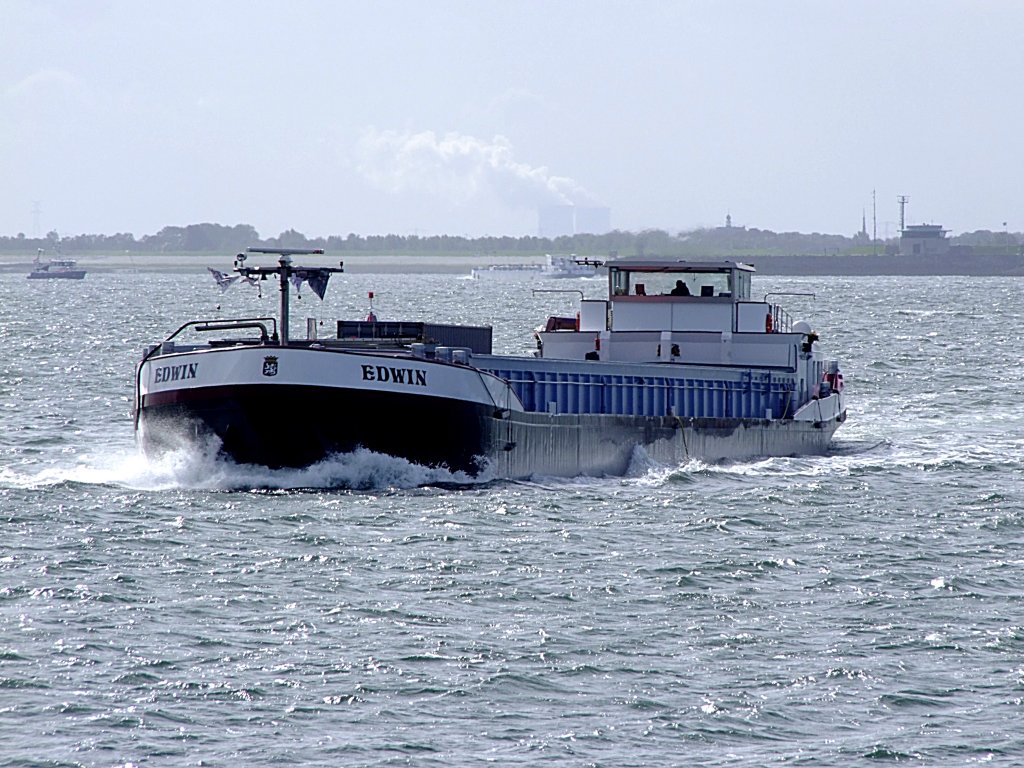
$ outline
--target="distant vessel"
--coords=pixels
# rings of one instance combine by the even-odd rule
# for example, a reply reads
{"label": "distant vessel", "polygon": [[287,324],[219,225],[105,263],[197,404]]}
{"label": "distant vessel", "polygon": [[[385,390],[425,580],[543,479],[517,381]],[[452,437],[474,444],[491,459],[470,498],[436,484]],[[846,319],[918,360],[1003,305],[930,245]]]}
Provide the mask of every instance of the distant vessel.
{"label": "distant vessel", "polygon": [[33,262],[33,270],[27,275],[27,279],[83,279],[87,271],[78,267],[75,260],[66,258],[52,259],[45,262],[42,259],[43,249],[38,249],[37,254]]}
{"label": "distant vessel", "polygon": [[555,256],[548,254],[544,264],[535,265],[517,264],[506,264],[472,269],[471,274],[472,279],[492,279],[505,280],[567,278],[582,278],[595,277],[603,262],[587,258],[580,259],[575,256]]}
{"label": "distant vessel", "polygon": [[[191,321],[145,352],[136,372],[135,419],[141,446],[148,455],[179,447],[213,445],[238,463],[300,467],[361,447],[429,466],[500,478],[521,478],[533,475],[622,475],[639,447],[656,461],[714,460],[824,453],[847,414],[840,364],[819,353],[816,334],[806,322],[793,322],[780,306],[751,297],[752,266],[732,261],[620,260],[608,262],[609,293],[603,300],[581,300],[576,317],[551,317],[537,334],[534,357],[492,354],[492,328],[407,321],[338,321],[336,335],[322,336],[309,321],[305,340],[289,335],[289,286],[306,280],[321,298],[331,274],[343,268],[296,267],[290,256],[323,251],[250,249],[280,255],[277,267],[249,267],[240,253],[234,271],[243,278],[279,280],[280,316]],[[214,335],[208,339],[178,340],[186,332]]]}

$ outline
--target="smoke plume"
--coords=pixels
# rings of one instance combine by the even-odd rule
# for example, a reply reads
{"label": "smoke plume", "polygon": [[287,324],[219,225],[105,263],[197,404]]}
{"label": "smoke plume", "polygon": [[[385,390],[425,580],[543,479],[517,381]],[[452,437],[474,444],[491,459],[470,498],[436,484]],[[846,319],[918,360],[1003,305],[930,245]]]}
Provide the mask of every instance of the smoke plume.
{"label": "smoke plume", "polygon": [[534,167],[516,160],[511,143],[504,136],[496,136],[489,142],[475,137],[453,133],[440,136],[431,131],[412,133],[367,131],[359,143],[359,170],[374,186],[390,192],[420,192],[442,197],[457,203],[466,203],[486,197],[496,198],[511,206],[520,207],[561,204],[594,205],[594,197],[571,178],[553,175],[544,167]]}

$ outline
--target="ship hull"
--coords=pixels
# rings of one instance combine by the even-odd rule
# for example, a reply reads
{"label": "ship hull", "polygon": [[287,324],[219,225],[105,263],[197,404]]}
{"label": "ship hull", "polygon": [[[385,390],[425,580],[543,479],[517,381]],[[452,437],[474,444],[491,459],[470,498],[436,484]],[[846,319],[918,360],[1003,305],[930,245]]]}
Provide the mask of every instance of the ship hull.
{"label": "ship hull", "polygon": [[654,461],[677,463],[693,459],[712,461],[824,453],[846,412],[836,395],[822,412],[798,419],[744,418],[698,418],[613,414],[527,412],[504,380],[472,367],[402,357],[274,348],[210,351],[155,358],[140,366],[137,411],[139,441],[147,456],[190,445],[215,445],[218,451],[236,462],[274,467],[300,467],[361,448],[468,475],[499,478],[523,478],[533,476],[621,475],[627,472],[639,447]]}
{"label": "ship hull", "polygon": [[[787,420],[650,417],[508,413],[481,405],[431,397],[411,398],[387,394],[313,387],[235,387],[193,391],[185,398],[158,404],[150,402],[140,412],[139,440],[147,456],[193,444],[202,445],[215,438],[218,451],[236,462],[274,467],[306,467],[331,456],[363,448],[428,466],[496,478],[523,478],[533,476],[621,475],[627,472],[639,447],[655,462],[743,460],[757,457],[824,454],[843,416],[820,422]],[[297,405],[282,413],[281,397]]]}
{"label": "ship hull", "polygon": [[436,397],[411,397],[395,393],[301,385],[242,385],[186,390],[171,398],[148,397],[140,413],[139,434],[143,450],[150,455],[215,438],[219,452],[237,462],[278,468],[307,466],[337,454],[361,448],[406,459],[418,464],[477,474],[485,468],[480,459],[485,451],[488,418],[492,409],[481,404]]}
{"label": "ship hull", "polygon": [[71,271],[53,272],[44,271],[38,272],[32,272],[27,275],[27,279],[45,279],[49,280],[56,279],[69,279],[80,280],[85,278],[86,270],[69,270]]}

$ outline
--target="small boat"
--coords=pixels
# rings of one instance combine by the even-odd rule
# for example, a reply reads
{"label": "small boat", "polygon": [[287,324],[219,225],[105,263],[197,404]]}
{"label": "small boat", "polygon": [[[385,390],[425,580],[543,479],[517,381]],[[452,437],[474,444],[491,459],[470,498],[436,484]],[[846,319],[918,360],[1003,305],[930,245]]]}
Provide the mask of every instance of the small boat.
{"label": "small boat", "polygon": [[292,338],[289,326],[289,287],[306,280],[322,299],[330,275],[344,268],[294,267],[291,256],[324,251],[249,249],[279,256],[276,266],[250,267],[241,253],[233,270],[245,280],[277,279],[280,287],[279,316],[191,321],[146,350],[136,370],[134,410],[138,440],[147,456],[182,447],[211,445],[234,462],[280,467],[302,467],[360,447],[425,465],[488,478],[625,474],[639,447],[655,462],[711,461],[825,453],[848,412],[839,363],[821,354],[818,336],[806,322],[795,322],[779,304],[751,297],[752,266],[733,261],[617,260],[608,262],[608,293],[604,299],[582,299],[574,317],[551,316],[535,333],[536,351],[530,355],[494,355],[491,327],[390,320],[340,320],[329,337],[318,336],[316,322],[307,322],[306,338]]}
{"label": "small boat", "polygon": [[503,264],[471,269],[470,277],[475,279],[514,280],[525,279],[542,279],[587,278],[597,276],[599,268],[603,265],[602,261],[586,258],[581,259],[574,256],[558,256],[547,254],[545,264]]}
{"label": "small boat", "polygon": [[77,263],[74,259],[65,258],[51,259],[47,261],[42,261],[43,249],[38,249],[37,254],[33,261],[33,270],[27,275],[27,279],[83,279],[86,274],[86,270],[77,267]]}

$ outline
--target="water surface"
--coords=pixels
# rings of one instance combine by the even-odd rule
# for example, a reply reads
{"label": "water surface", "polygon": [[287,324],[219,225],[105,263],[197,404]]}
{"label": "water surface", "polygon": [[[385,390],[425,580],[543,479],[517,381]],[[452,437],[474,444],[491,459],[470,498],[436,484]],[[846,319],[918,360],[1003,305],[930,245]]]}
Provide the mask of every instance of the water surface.
{"label": "water surface", "polygon": [[[1024,417],[1020,376],[1021,278],[755,278],[755,292],[814,292],[782,300],[796,319],[808,319],[843,366],[852,410],[829,456],[713,465],[657,466],[638,454],[629,477],[477,483],[363,452],[300,471],[246,469],[192,454],[149,463],[136,454],[130,414],[134,364],[143,348],[192,318],[273,313],[276,293],[235,288],[222,296],[207,273],[110,271],[59,284],[0,273],[0,410],[0,524],[0,765],[266,765],[449,766],[562,764],[575,766],[949,764],[1024,762],[1024,608],[1020,587],[1024,550]],[[528,284],[486,284],[452,275],[351,274],[334,278],[323,305],[306,291],[292,309],[296,334],[311,316],[329,332],[335,319],[365,316],[371,289],[379,318],[493,324],[499,352],[530,353],[533,327],[573,306],[574,295],[532,294]],[[601,280],[545,285],[600,296]]]}

